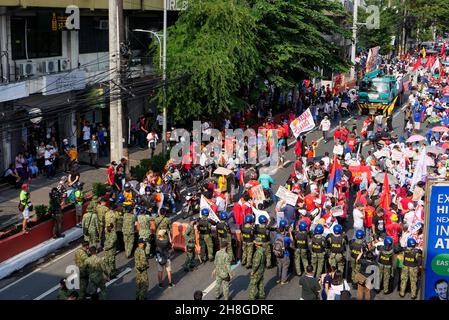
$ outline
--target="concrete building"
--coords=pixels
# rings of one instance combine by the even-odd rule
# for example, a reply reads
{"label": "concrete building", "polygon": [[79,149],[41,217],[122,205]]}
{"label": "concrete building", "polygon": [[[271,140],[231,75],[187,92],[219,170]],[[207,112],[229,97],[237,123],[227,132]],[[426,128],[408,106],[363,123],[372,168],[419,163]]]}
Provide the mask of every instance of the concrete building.
{"label": "concrete building", "polygon": [[[101,122],[107,125],[109,121],[108,96],[109,59],[108,44],[108,0],[1,0],[0,5],[0,174],[13,162],[18,151],[32,150],[40,142],[47,143],[53,136],[60,145],[63,138],[67,138],[75,145],[81,136],[81,124],[84,119],[93,124]],[[125,72],[127,78],[142,85],[149,83],[155,72],[148,49],[151,39],[148,33],[133,32],[134,29],[161,30],[163,22],[163,0],[124,0],[124,25],[127,44],[126,48],[131,52]],[[135,122],[139,115],[149,110],[148,96],[134,95],[126,104],[128,122]],[[66,29],[65,22],[72,12],[66,13],[66,9],[70,4],[79,7],[79,30]],[[167,0],[168,4],[168,24],[175,22],[180,9],[184,4],[184,0]]]}

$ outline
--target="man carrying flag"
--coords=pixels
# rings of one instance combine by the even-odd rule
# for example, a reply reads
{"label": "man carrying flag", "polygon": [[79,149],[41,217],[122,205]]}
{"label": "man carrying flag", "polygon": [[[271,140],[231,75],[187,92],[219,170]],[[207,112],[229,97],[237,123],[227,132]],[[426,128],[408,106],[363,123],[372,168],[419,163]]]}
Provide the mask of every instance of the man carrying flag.
{"label": "man carrying flag", "polygon": [[384,179],[382,189],[382,193],[381,191],[379,206],[385,210],[390,210],[390,206],[392,201],[391,196],[390,187],[389,183],[388,174],[386,170],[384,174]]}
{"label": "man carrying flag", "polygon": [[342,167],[338,160],[337,155],[334,155],[334,159],[333,160],[329,177],[328,185],[326,194],[330,194],[334,192],[333,191],[338,182],[340,182],[342,178]]}

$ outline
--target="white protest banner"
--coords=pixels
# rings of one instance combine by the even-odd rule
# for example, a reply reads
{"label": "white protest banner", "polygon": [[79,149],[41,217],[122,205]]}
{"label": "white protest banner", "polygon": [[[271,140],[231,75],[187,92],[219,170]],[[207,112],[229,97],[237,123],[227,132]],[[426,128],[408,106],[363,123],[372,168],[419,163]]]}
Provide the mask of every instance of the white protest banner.
{"label": "white protest banner", "polygon": [[401,161],[404,157],[403,153],[400,151],[394,149],[393,148],[391,157],[392,161]]}
{"label": "white protest banner", "polygon": [[376,151],[374,154],[374,156],[378,159],[382,158],[383,157],[388,157],[389,155],[388,151],[384,150],[378,150],[380,151]]}
{"label": "white protest banner", "polygon": [[276,194],[276,196],[283,200],[288,204],[293,205],[291,206],[295,207],[298,199],[298,195],[286,189],[285,187],[281,186],[280,186]]}
{"label": "white protest banner", "polygon": [[251,191],[253,201],[254,200],[259,200],[263,201],[266,200],[265,196],[264,191],[261,185],[256,185],[250,189]]}
{"label": "white protest banner", "polygon": [[342,216],[344,212],[343,209],[344,208],[340,205],[341,206],[336,206],[332,208],[331,207],[331,212],[332,216],[337,217]]}
{"label": "white protest banner", "polygon": [[220,222],[219,218],[218,217],[214,211],[212,210],[210,202],[207,199],[204,195],[201,195],[200,204],[200,210],[204,208],[210,209],[209,210],[209,215],[208,217],[212,220],[216,222]]}
{"label": "white protest banner", "polygon": [[296,139],[301,133],[306,132],[311,130],[315,127],[315,123],[312,115],[310,109],[308,109],[297,118],[291,122],[290,127]]}
{"label": "white protest banner", "polygon": [[344,150],[342,145],[335,145],[333,149],[333,154],[338,155],[343,155]]}

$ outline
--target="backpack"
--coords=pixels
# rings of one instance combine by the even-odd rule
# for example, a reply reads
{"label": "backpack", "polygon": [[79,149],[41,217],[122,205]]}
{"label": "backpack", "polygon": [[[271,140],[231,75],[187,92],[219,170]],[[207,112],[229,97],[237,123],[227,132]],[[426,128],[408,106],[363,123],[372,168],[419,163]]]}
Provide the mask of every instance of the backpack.
{"label": "backpack", "polygon": [[284,241],[283,237],[280,237],[280,236],[276,238],[273,244],[273,251],[274,255],[278,258],[283,258],[284,256],[285,248]]}

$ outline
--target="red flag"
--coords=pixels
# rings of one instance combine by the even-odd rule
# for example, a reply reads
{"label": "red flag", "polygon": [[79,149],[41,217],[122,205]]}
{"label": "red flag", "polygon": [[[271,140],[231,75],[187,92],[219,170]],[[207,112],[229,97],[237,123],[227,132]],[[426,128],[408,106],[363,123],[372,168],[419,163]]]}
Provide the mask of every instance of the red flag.
{"label": "red flag", "polygon": [[381,196],[380,197],[380,202],[379,204],[383,209],[390,210],[391,200],[390,186],[389,184],[388,175],[386,171],[384,174],[384,178]]}
{"label": "red flag", "polygon": [[445,55],[446,43],[443,43],[443,44],[440,55],[442,56]]}
{"label": "red flag", "polygon": [[417,70],[422,64],[421,58],[419,56],[417,60],[417,61],[414,66],[413,69],[413,71]]}

